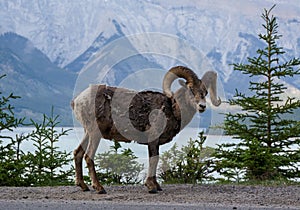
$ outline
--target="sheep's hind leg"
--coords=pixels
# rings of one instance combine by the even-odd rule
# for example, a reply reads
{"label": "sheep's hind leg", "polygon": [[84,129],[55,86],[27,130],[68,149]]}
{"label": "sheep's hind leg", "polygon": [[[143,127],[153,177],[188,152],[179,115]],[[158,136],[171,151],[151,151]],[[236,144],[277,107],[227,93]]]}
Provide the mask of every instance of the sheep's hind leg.
{"label": "sheep's hind leg", "polygon": [[89,175],[92,181],[92,187],[100,194],[106,194],[106,192],[102,185],[100,183],[97,177],[94,164],[94,156],[100,141],[101,135],[93,135],[95,136],[90,136],[89,143],[85,156],[85,161],[86,161],[89,172]]}
{"label": "sheep's hind leg", "polygon": [[156,172],[159,159],[159,146],[158,142],[151,142],[148,146],[149,157],[149,161],[148,176],[146,180],[145,185],[147,186],[149,193],[157,193],[157,191],[162,191],[162,189],[160,185],[158,183],[156,179]]}
{"label": "sheep's hind leg", "polygon": [[88,140],[89,138],[87,133],[85,133],[85,135],[82,141],[76,150],[74,150],[74,154],[75,170],[75,174],[76,180],[75,182],[77,186],[80,186],[83,191],[89,191],[89,189],[87,185],[84,182],[82,168],[82,160],[85,153],[86,147],[87,149]]}

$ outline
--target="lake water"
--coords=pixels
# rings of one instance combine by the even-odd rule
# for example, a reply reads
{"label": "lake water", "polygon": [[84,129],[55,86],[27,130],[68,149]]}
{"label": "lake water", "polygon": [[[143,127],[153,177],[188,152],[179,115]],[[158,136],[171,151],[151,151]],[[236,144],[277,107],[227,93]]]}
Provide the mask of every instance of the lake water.
{"label": "lake water", "polygon": [[[58,146],[61,151],[73,152],[73,151],[80,143],[84,133],[82,127],[64,127],[63,130],[71,129],[66,136],[62,136],[55,146]],[[160,154],[168,150],[176,143],[180,147],[187,144],[190,138],[197,139],[199,132],[203,130],[203,129],[187,127],[178,134],[171,142],[164,145],[160,146]],[[138,158],[139,162],[144,164],[145,171],[141,173],[145,173],[148,166],[148,153],[147,146],[138,144],[133,142],[134,143],[121,143],[122,148],[130,148]],[[204,146],[216,147],[218,143],[219,144],[224,143],[237,142],[238,140],[231,138],[233,137],[222,135],[204,135],[208,137],[207,138]],[[16,129],[12,132],[8,131],[5,131],[0,134],[3,136],[8,136],[15,137],[16,133],[17,135],[23,134],[30,133],[34,128],[23,127]],[[102,139],[98,148],[97,153],[102,153],[109,150],[113,143],[113,142],[108,140]],[[22,151],[34,151],[35,149],[32,144],[32,141],[24,141],[21,146]],[[87,174],[86,168],[84,168],[84,174],[88,175]],[[57,128],[58,132],[63,128]]]}
{"label": "lake water", "polygon": [[[58,146],[61,151],[73,152],[73,151],[80,143],[84,133],[82,127],[63,127],[65,128],[58,127],[57,130],[65,129],[63,130],[71,129],[66,136],[62,136],[55,146]],[[190,138],[197,139],[199,132],[204,129],[192,128],[188,127],[179,133],[171,142],[164,145],[160,146],[160,154],[168,150],[176,143],[180,147],[187,144],[187,143]],[[147,146],[138,144],[133,142],[131,143],[121,143],[122,148],[130,148],[138,158],[139,162],[144,164],[145,168],[149,167],[148,166],[148,153]],[[231,137],[223,135],[207,135],[205,146],[209,146],[214,147],[218,144],[229,142],[233,141]],[[9,136],[14,137],[18,135],[30,133],[34,129],[29,127],[21,127],[16,129],[12,132],[6,130],[1,133],[2,136]],[[102,139],[98,148],[97,153],[102,153],[109,150],[113,143],[114,142],[104,139]],[[31,144],[34,142],[25,140],[21,145],[21,149],[24,151],[29,151],[31,152],[35,150],[34,146]]]}
{"label": "lake water", "polygon": [[[56,131],[61,131],[61,129],[67,130],[70,129],[66,136],[62,136],[56,145],[61,149],[59,150],[65,150],[69,152],[73,151],[79,144],[83,136],[83,129],[80,127],[58,127]],[[197,139],[199,132],[203,131],[203,129],[193,128],[186,128],[178,134],[171,142],[164,145],[160,146],[160,154],[169,149],[176,143],[180,147],[187,144],[187,143],[190,138]],[[138,144],[134,142],[131,143],[121,143],[122,148],[129,148],[134,151],[135,155],[141,158],[148,158],[147,150],[147,146]],[[207,136],[205,146],[209,146],[214,147],[218,144],[235,141],[230,136],[220,135],[204,135]],[[1,133],[2,136],[9,136],[13,137],[23,134],[29,133],[35,128],[25,127],[21,127],[16,129],[12,132],[6,130]],[[100,152],[108,151],[109,147],[113,145],[112,141],[106,140],[107,139],[102,139],[98,148],[97,153]],[[32,141],[25,141],[21,144],[21,149],[24,151],[32,151],[35,149],[32,145]]]}

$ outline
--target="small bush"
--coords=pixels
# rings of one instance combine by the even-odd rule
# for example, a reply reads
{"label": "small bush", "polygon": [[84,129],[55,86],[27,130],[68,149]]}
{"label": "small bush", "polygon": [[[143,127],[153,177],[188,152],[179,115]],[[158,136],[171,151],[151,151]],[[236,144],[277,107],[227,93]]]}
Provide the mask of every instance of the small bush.
{"label": "small bush", "polygon": [[49,186],[71,184],[74,174],[73,168],[66,170],[63,169],[64,166],[68,166],[72,159],[70,156],[71,154],[64,151],[60,151],[58,147],[55,144],[59,141],[60,137],[67,135],[69,130],[65,130],[62,128],[60,132],[56,129],[59,124],[58,115],[54,116],[52,108],[51,117],[44,115],[42,123],[37,123],[33,121],[32,122],[34,129],[30,135],[30,139],[33,143],[35,149],[34,153],[29,153],[29,165],[28,169],[30,172],[28,175],[35,185],[40,186]]}
{"label": "small bush", "polygon": [[206,138],[201,131],[198,137],[198,139],[194,140],[190,139],[187,146],[183,147],[179,150],[176,144],[169,150],[163,153],[161,157],[162,162],[159,169],[160,171],[159,178],[165,183],[190,183],[194,184],[203,182],[213,180],[212,173],[213,171],[211,166],[213,161],[210,158],[214,151],[214,149],[210,147],[203,147]]}
{"label": "small bush", "polygon": [[120,143],[114,140],[114,145],[112,146],[110,151],[99,154],[96,155],[95,160],[96,165],[98,169],[97,175],[101,183],[110,184],[137,184],[141,182],[141,180],[139,176],[144,167],[143,164],[138,163],[137,158],[134,154],[131,149],[123,149],[120,154],[118,149],[122,149]]}
{"label": "small bush", "polygon": [[[28,124],[24,124],[25,118],[20,119],[15,117],[14,108],[11,104],[11,100],[21,98],[12,93],[5,97],[1,91],[0,94],[0,119],[1,117],[0,126],[0,186],[29,186],[52,185],[58,185],[69,184],[73,182],[73,169],[65,170],[62,168],[71,162],[70,153],[59,151],[59,148],[55,145],[61,136],[67,135],[68,130],[57,131],[58,121],[58,116],[53,116],[53,109],[50,117],[44,115],[43,122],[40,124],[32,121]],[[7,136],[3,135],[1,131],[12,131],[21,126],[33,126],[34,130],[30,133],[24,134],[16,134],[15,137]],[[26,153],[21,149],[21,145],[25,140],[32,141],[35,151]],[[0,79],[4,78],[3,74]]]}

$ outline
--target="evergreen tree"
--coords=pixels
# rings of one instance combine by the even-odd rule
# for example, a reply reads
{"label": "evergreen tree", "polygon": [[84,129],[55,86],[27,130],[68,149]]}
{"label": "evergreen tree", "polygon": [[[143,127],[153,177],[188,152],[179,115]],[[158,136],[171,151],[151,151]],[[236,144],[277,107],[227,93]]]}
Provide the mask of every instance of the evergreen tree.
{"label": "evergreen tree", "polygon": [[53,110],[52,108],[51,116],[44,115],[42,123],[38,123],[32,120],[32,124],[34,127],[34,129],[30,135],[31,140],[35,149],[34,153],[29,153],[30,158],[27,176],[31,179],[34,186],[51,186],[58,185],[71,184],[74,173],[73,169],[64,170],[63,167],[69,165],[73,158],[70,158],[70,154],[65,151],[60,151],[56,144],[62,136],[68,135],[68,130],[61,129],[61,132],[57,128],[60,122],[58,121],[59,115],[54,116]]}
{"label": "evergreen tree", "polygon": [[[63,170],[63,166],[68,165],[72,160],[70,157],[70,153],[59,151],[59,147],[55,146],[61,136],[67,135],[68,130],[64,130],[58,131],[57,126],[59,125],[58,118],[60,116],[53,116],[53,109],[50,117],[44,115],[43,122],[40,124],[31,120],[31,123],[25,123],[25,118],[16,118],[15,115],[14,108],[11,104],[11,100],[21,98],[11,93],[6,97],[0,90],[0,173],[0,186],[26,186],[49,185],[56,185],[69,184],[73,182],[74,169]],[[5,133],[10,132],[12,133],[21,126],[34,126],[35,130],[30,133],[24,134],[24,133],[13,136]],[[25,140],[31,140],[36,150],[32,153],[22,151],[21,146]],[[6,75],[2,75],[0,78],[1,79]]]}
{"label": "evergreen tree", "polygon": [[[19,126],[24,125],[25,118],[15,118],[14,108],[11,104],[11,101],[20,98],[12,93],[6,96],[0,91],[0,138],[0,186],[20,186],[27,185],[27,182],[22,175],[26,172],[26,163],[24,163],[24,159],[26,159],[26,155],[20,150],[20,144],[28,137],[24,135],[18,135],[14,138],[10,136],[3,134],[3,132],[8,131],[12,131]],[[1,75],[0,79],[4,79],[5,75]]]}
{"label": "evergreen tree", "polygon": [[[0,97],[1,95],[0,102],[0,120],[1,118],[0,125],[0,138],[9,138],[9,137],[1,135],[1,131],[8,130],[12,131],[15,128],[23,124],[25,118],[23,118],[19,119],[15,117],[14,111],[14,107],[12,106],[10,101],[16,99],[20,98],[20,97],[15,95],[12,93],[11,92],[8,96],[4,96],[0,89]],[[7,75],[1,75],[0,78],[1,79],[5,77]]]}
{"label": "evergreen tree", "polygon": [[235,96],[229,101],[230,105],[234,105],[240,107],[242,111],[235,113],[229,113],[225,114],[224,129],[227,135],[231,135],[239,141],[236,142],[219,145],[215,155],[218,159],[218,166],[219,172],[230,180],[238,180],[243,176],[245,180],[273,180],[279,178],[300,178],[299,168],[300,158],[300,122],[291,117],[296,109],[300,109],[300,100],[290,96],[284,99],[283,94],[287,89],[284,83],[281,79],[294,76],[300,74],[300,60],[295,58],[286,62],[282,56],[285,52],[277,43],[282,36],[278,34],[278,25],[274,16],[270,14],[275,5],[269,10],[265,9],[262,15],[264,22],[263,27],[266,34],[259,34],[259,39],[266,43],[265,48],[257,50],[257,57],[248,58],[248,64],[233,64],[235,70],[250,76],[251,80],[249,86],[249,90],[254,94],[246,95],[236,90]]}

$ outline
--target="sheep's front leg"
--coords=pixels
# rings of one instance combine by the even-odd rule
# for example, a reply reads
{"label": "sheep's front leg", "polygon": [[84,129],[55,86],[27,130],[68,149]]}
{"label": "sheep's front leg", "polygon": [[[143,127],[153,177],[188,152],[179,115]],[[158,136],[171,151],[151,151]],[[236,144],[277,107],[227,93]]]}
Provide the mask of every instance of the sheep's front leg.
{"label": "sheep's front leg", "polygon": [[76,180],[75,182],[77,186],[80,186],[83,191],[89,191],[89,190],[88,186],[84,183],[82,167],[82,160],[85,153],[85,151],[87,147],[88,142],[88,138],[89,138],[87,133],[85,133],[85,135],[82,141],[76,150],[74,150],[74,154],[75,170],[75,174]]}
{"label": "sheep's front leg", "polygon": [[149,193],[157,193],[157,191],[162,191],[162,189],[158,183],[156,179],[156,172],[159,159],[159,146],[158,141],[152,141],[154,142],[150,142],[148,146],[149,160],[148,176],[146,180],[145,184],[148,188]]}
{"label": "sheep's front leg", "polygon": [[99,144],[100,140],[101,137],[97,135],[96,136],[94,135],[95,136],[90,136],[89,140],[89,144],[85,155],[85,161],[86,161],[89,172],[89,175],[91,179],[92,183],[92,187],[100,194],[106,194],[106,192],[102,185],[100,183],[97,177],[94,164],[94,159],[95,153]]}

